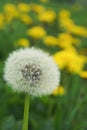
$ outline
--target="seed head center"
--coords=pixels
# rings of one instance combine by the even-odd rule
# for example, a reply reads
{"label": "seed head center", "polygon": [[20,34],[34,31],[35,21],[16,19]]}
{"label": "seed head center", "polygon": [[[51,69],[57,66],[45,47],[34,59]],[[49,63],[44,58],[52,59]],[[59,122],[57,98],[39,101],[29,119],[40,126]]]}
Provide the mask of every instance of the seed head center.
{"label": "seed head center", "polygon": [[38,68],[34,65],[27,65],[24,67],[25,68],[21,70],[23,77],[31,83],[31,85],[33,85],[39,81],[41,76],[41,70],[40,70],[38,66]]}

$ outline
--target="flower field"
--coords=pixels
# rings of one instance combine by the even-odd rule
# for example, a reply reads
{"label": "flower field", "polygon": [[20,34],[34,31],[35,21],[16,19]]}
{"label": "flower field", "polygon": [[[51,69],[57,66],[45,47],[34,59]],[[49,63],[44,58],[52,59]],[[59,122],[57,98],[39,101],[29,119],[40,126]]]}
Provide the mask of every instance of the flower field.
{"label": "flower field", "polygon": [[[23,113],[24,109],[23,107],[25,94],[21,93],[14,92],[11,88],[11,86],[7,84],[3,77],[4,73],[5,62],[9,54],[15,50],[29,48],[33,47],[38,48],[50,54],[54,60],[60,71],[60,85],[55,87],[57,88],[48,96],[45,96],[40,98],[34,97],[31,98],[30,109],[29,130],[87,130],[87,71],[87,15],[87,11],[86,7],[77,2],[74,3],[60,2],[56,0],[53,1],[49,0],[37,0],[39,1],[34,0],[30,1],[26,0],[25,2],[18,0],[14,1],[10,0],[7,3],[5,0],[1,0],[0,5],[0,130],[22,130],[23,118]],[[51,86],[44,86],[44,88],[49,87]]]}

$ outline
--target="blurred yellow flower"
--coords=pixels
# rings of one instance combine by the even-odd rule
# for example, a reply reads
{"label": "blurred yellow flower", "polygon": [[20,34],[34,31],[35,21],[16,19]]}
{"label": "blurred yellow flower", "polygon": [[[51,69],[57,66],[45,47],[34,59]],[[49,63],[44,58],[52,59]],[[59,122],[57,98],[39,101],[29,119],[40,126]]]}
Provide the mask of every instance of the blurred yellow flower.
{"label": "blurred yellow flower", "polygon": [[[86,62],[86,58],[84,56],[76,55],[78,56],[75,55],[70,58],[72,58],[72,62],[70,62],[67,66],[69,71],[73,73],[79,74],[80,76],[80,73],[82,70]],[[74,63],[73,64],[73,62],[74,62]]]}
{"label": "blurred yellow flower", "polygon": [[19,3],[17,7],[18,7],[19,11],[22,12],[27,13],[31,10],[29,5],[25,3]]}
{"label": "blurred yellow flower", "polygon": [[64,9],[60,11],[59,14],[59,18],[62,19],[66,19],[70,17],[71,15],[70,11],[66,10],[64,10]]}
{"label": "blurred yellow flower", "polygon": [[45,29],[40,26],[35,26],[31,28],[27,31],[27,35],[31,36],[32,38],[39,39],[43,38],[46,34],[46,31],[44,30]]}
{"label": "blurred yellow flower", "polygon": [[70,32],[76,35],[81,36],[87,37],[87,29],[86,28],[81,26],[75,25],[74,21],[70,18],[70,12],[65,10],[63,10],[59,12],[59,20],[60,26],[64,28],[65,30],[66,28],[66,31]]}
{"label": "blurred yellow flower", "polygon": [[65,94],[65,90],[63,86],[61,86],[57,87],[53,92],[53,95],[56,96],[58,95],[63,96]]}
{"label": "blurred yellow flower", "polygon": [[52,10],[49,10],[41,12],[38,16],[38,19],[42,22],[50,23],[54,22],[54,21],[56,18],[56,13]]}
{"label": "blurred yellow flower", "polygon": [[36,13],[40,13],[44,11],[45,10],[44,7],[38,4],[31,4],[30,6],[32,11],[34,11]]}
{"label": "blurred yellow flower", "polygon": [[26,38],[22,38],[20,39],[16,42],[16,44],[17,46],[28,47],[30,44],[29,40],[25,39]]}
{"label": "blurred yellow flower", "polygon": [[45,44],[50,46],[54,46],[58,44],[58,41],[56,37],[52,36],[46,36],[43,40]]}
{"label": "blurred yellow flower", "polygon": [[72,22],[74,21],[68,18],[66,19],[59,19],[59,21],[60,27],[64,27],[62,28],[66,29],[66,31],[72,32],[70,30],[75,26],[74,22]]}
{"label": "blurred yellow flower", "polygon": [[5,25],[5,19],[3,14],[1,12],[0,15],[0,29],[3,29]]}
{"label": "blurred yellow flower", "polygon": [[81,36],[87,37],[87,29],[85,27],[79,26],[75,26],[69,30],[74,34]]}
{"label": "blurred yellow flower", "polygon": [[27,14],[20,14],[19,19],[23,22],[28,25],[32,24],[33,22],[32,18]]}
{"label": "blurred yellow flower", "polygon": [[81,42],[79,40],[73,37],[68,33],[60,33],[58,36],[58,46],[62,48],[70,48],[72,46],[70,45],[76,44],[77,45]]}
{"label": "blurred yellow flower", "polygon": [[85,78],[87,78],[87,71],[83,71],[85,70],[81,71],[80,76],[80,77]]}
{"label": "blurred yellow flower", "polygon": [[18,17],[19,13],[15,5],[13,4],[6,4],[5,6],[4,4],[3,10],[4,8],[4,13],[6,21],[6,22],[10,23],[8,22],[12,22],[10,21],[13,20],[13,19]]}
{"label": "blurred yellow flower", "polygon": [[69,72],[73,73],[80,74],[80,73],[82,70],[86,62],[86,57],[82,55],[78,54],[74,48],[68,48],[66,49],[61,51],[54,54],[54,59],[57,64],[58,64],[61,69],[66,68]]}

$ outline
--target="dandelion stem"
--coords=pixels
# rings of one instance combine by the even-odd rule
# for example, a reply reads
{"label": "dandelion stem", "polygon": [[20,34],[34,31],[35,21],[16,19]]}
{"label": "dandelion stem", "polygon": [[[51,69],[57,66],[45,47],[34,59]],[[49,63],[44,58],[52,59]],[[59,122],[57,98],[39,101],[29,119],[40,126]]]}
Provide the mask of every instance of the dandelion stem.
{"label": "dandelion stem", "polygon": [[25,99],[24,112],[23,122],[23,126],[22,130],[28,130],[28,126],[29,116],[29,110],[30,100],[30,96],[27,94],[26,93]]}

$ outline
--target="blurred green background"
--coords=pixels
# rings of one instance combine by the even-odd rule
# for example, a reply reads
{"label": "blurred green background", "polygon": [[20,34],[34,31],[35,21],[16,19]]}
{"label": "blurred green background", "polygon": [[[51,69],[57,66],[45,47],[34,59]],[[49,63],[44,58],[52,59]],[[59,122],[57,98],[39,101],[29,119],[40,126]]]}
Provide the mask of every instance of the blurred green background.
{"label": "blurred green background", "polygon": [[[30,111],[30,115],[29,130],[87,130],[87,9],[86,4],[87,6],[87,0],[53,0],[55,1],[49,0],[34,0],[30,1],[26,0],[25,1],[21,0],[14,0],[16,1],[11,0],[5,1],[7,0],[0,0],[0,130],[22,130],[23,109],[24,105],[24,100],[25,94],[14,93],[11,88],[11,87],[7,85],[3,78],[5,61],[9,54],[14,50],[21,48],[29,47],[34,46],[42,49],[50,53],[54,58],[55,62],[59,65],[61,73],[61,80],[59,88],[53,92],[53,94],[47,97],[41,98],[32,98],[31,102]],[[36,27],[36,31],[35,28],[32,27]]]}

